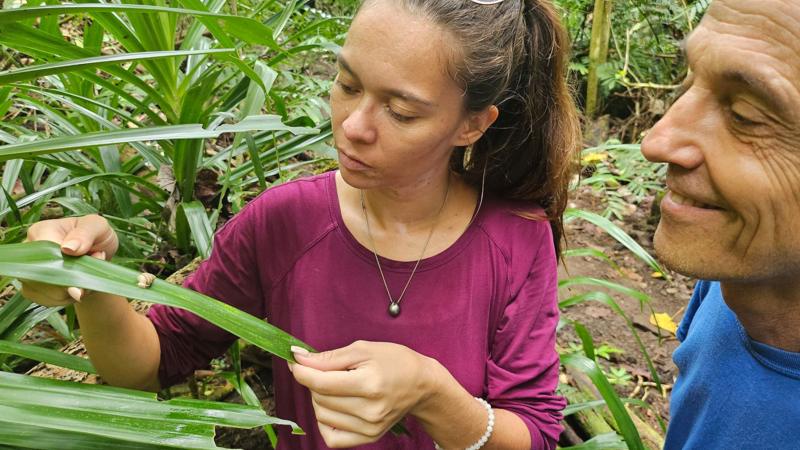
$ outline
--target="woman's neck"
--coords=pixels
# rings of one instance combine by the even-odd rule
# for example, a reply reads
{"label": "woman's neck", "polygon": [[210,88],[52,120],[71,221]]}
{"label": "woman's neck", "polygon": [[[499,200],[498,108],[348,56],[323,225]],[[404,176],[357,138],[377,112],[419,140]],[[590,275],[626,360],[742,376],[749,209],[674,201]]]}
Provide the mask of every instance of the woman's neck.
{"label": "woman's neck", "polygon": [[[371,224],[368,229],[361,204],[361,190],[347,184],[338,172],[336,178],[338,199],[345,226],[360,244],[384,257],[399,261],[416,261],[429,235],[431,239],[424,254],[426,258],[448,249],[464,232],[471,221],[477,202],[477,193],[456,175],[445,174],[435,182],[422,183],[402,188],[388,188],[364,190],[364,204]],[[450,191],[446,194],[448,182]]]}
{"label": "woman's neck", "polygon": [[447,171],[446,172],[425,178],[411,184],[360,190],[359,198],[363,192],[364,205],[371,220],[376,226],[385,230],[403,232],[429,227],[438,220],[451,201],[457,197],[458,180]]}

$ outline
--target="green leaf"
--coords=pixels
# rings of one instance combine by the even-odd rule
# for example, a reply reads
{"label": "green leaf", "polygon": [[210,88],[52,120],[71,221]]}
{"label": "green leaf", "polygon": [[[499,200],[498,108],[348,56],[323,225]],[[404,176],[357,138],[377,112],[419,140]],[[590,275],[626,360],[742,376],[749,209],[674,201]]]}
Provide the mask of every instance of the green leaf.
{"label": "green leaf", "polygon": [[[243,428],[262,426],[274,421],[259,409],[250,406],[183,399],[175,399],[164,402],[156,400],[155,394],[105,386],[75,383],[0,372],[0,398],[4,399],[0,407],[0,442],[31,448],[55,448],[47,446],[57,434],[64,434],[65,438],[56,448],[84,448],[75,443],[74,439],[98,445],[105,440],[107,448],[116,448],[113,444],[117,442],[128,442],[128,448],[183,448],[216,449],[213,439],[215,425]],[[30,441],[20,444],[20,433]],[[45,439],[41,441],[36,431],[40,431]]]}
{"label": "green leaf", "polygon": [[273,38],[276,39],[281,33],[287,24],[291,15],[294,11],[298,0],[290,0],[284,7],[280,15],[277,19],[276,24],[274,27]]}
{"label": "green leaf", "polygon": [[[202,203],[198,201],[187,202],[183,202],[179,204],[178,212],[188,224],[192,238],[201,256],[206,259],[210,256],[212,247],[213,229]],[[178,222],[182,221],[179,217]]]}
{"label": "green leaf", "polygon": [[588,211],[577,209],[567,209],[564,214],[565,221],[570,221],[576,219],[580,219],[585,220],[599,227],[627,248],[654,270],[666,274],[665,271],[655,258],[650,255],[643,247],[635,241],[623,230],[609,220],[597,214]]}
{"label": "green leaf", "polygon": [[611,432],[592,437],[592,438],[582,444],[568,447],[560,447],[561,450],[623,450],[629,448],[618,434],[614,432]]}
{"label": "green leaf", "polygon": [[592,381],[605,401],[617,424],[629,450],[645,450],[644,446],[637,430],[628,412],[614,390],[613,386],[610,384],[596,362],[584,356],[576,354],[563,355],[561,361],[564,365],[577,370],[587,375]]}
{"label": "green leaf", "polygon": [[59,351],[45,348],[36,345],[26,344],[0,340],[0,353],[12,354],[37,361],[46,363],[70,369],[77,371],[95,374],[96,372],[91,362],[87,359],[63,353]]}
{"label": "green leaf", "polygon": [[[651,376],[660,391],[662,390],[660,379],[647,349],[637,331],[633,322],[630,318],[619,305],[612,296],[604,292],[595,291],[585,293],[576,295],[563,300],[559,301],[559,308],[565,308],[589,301],[596,301],[607,305],[625,321],[626,325],[634,337],[641,352],[645,359]],[[604,280],[598,280],[591,278],[585,278],[578,277],[559,281],[559,287],[567,286],[571,286],[575,280],[592,280],[601,282],[604,286],[606,282],[624,289],[629,289]],[[642,292],[638,294],[645,295]]]}
{"label": "green leaf", "polygon": [[42,64],[8,71],[0,72],[0,85],[20,81],[34,79],[48,75],[59,74],[90,68],[98,68],[107,65],[115,65],[119,63],[164,58],[178,57],[201,54],[232,53],[234,49],[210,49],[208,50],[170,51],[159,51],[128,53],[115,54]]}
{"label": "green leaf", "polygon": [[253,163],[254,170],[259,182],[259,188],[264,191],[267,187],[267,184],[265,178],[262,162],[259,157],[258,150],[254,139],[251,134],[246,134],[245,138],[249,153],[250,159]]}
{"label": "green leaf", "polygon": [[296,134],[312,134],[317,133],[316,129],[303,127],[291,127],[282,123],[279,116],[266,115],[247,117],[237,124],[223,125],[208,130],[199,124],[193,124],[164,126],[136,129],[126,129],[96,132],[77,135],[61,136],[50,139],[0,146],[0,161],[19,158],[29,158],[33,156],[84,148],[132,142],[213,138],[223,133],[234,132],[259,131],[286,130]]}
{"label": "green leaf", "polygon": [[577,276],[559,280],[558,284],[560,289],[569,288],[580,285],[596,286],[619,292],[637,300],[643,305],[650,303],[651,299],[650,296],[645,293],[608,280],[590,277]]}
{"label": "green leaf", "polygon": [[562,254],[565,258],[574,257],[589,257],[599,259],[605,262],[615,270],[619,272],[620,270],[619,266],[601,250],[593,248],[578,248],[576,249],[571,249],[565,250]]}
{"label": "green leaf", "polygon": [[[47,187],[39,191],[25,197],[16,202],[16,207],[21,208],[29,205],[58,191],[71,186],[95,179],[102,178],[130,178],[134,179],[138,178],[133,175],[121,173],[102,173],[73,178],[67,181]],[[4,215],[11,211],[11,207],[4,210],[0,211],[0,215]]]}
{"label": "green leaf", "polygon": [[262,320],[205,295],[159,280],[155,281],[149,288],[138,288],[137,283],[139,272],[90,257],[74,257],[63,255],[58,245],[47,240],[28,243],[0,246],[0,274],[60,286],[73,286],[185,309],[269,352],[288,361],[294,361],[290,346],[295,345],[312,350],[308,345]]}
{"label": "green leaf", "polygon": [[[3,168],[2,180],[0,183],[0,187],[2,187],[6,195],[0,196],[0,210],[3,210],[13,202],[13,200],[9,200],[10,194],[13,190],[19,177],[23,164],[24,160],[11,160],[6,162]],[[2,222],[4,215],[0,215],[0,222]]]}
{"label": "green leaf", "polygon": [[22,316],[25,312],[32,304],[29,300],[25,299],[18,291],[0,308],[0,336],[2,336],[18,318]]}
{"label": "green leaf", "polygon": [[71,5],[67,4],[60,5],[0,10],[0,24],[17,22],[26,19],[54,15],[85,13],[109,13],[113,12],[186,14],[200,18],[208,18],[216,21],[224,31],[248,43],[264,45],[274,49],[279,49],[272,36],[272,30],[256,20],[250,18],[190,9],[173,8],[149,5],[88,3]]}

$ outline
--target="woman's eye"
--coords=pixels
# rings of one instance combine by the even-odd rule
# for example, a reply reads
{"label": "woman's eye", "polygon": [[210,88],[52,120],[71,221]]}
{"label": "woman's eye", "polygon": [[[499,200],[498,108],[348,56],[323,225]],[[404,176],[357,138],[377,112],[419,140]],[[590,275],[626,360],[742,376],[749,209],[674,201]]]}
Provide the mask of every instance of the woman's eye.
{"label": "woman's eye", "polygon": [[336,83],[339,87],[345,94],[352,95],[358,93],[357,89],[353,87],[348,85],[337,79]]}
{"label": "woman's eye", "polygon": [[411,116],[410,116],[398,113],[392,109],[388,104],[386,108],[390,116],[395,120],[402,123],[406,123],[410,122],[416,118],[417,117]]}

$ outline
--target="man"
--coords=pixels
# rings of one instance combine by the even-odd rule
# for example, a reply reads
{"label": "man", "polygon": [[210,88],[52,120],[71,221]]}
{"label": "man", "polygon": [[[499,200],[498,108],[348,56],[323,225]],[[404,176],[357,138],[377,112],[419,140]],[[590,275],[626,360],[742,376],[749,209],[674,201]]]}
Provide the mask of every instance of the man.
{"label": "man", "polygon": [[683,94],[646,138],[641,149],[648,160],[668,163],[667,193],[661,205],[662,216],[655,238],[656,250],[665,263],[678,271],[705,280],[698,283],[677,335],[682,342],[673,356],[680,372],[672,394],[670,426],[667,435],[666,449],[800,449],[800,0],[716,0],[685,44],[690,70]]}

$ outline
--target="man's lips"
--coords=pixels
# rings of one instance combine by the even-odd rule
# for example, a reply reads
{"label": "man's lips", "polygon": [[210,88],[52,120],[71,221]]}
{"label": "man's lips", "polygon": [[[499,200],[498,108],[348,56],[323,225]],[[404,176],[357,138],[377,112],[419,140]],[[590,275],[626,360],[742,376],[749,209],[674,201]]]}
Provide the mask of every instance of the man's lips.
{"label": "man's lips", "polygon": [[674,190],[670,189],[668,194],[671,200],[675,203],[679,205],[692,207],[711,210],[719,210],[724,209],[716,205],[709,202],[703,201],[698,200],[685,194],[679,193]]}

